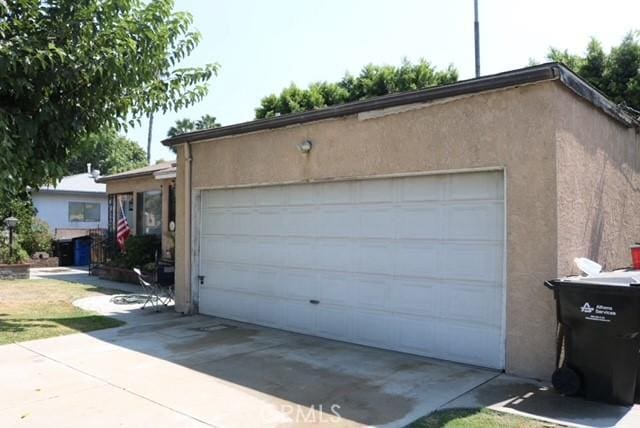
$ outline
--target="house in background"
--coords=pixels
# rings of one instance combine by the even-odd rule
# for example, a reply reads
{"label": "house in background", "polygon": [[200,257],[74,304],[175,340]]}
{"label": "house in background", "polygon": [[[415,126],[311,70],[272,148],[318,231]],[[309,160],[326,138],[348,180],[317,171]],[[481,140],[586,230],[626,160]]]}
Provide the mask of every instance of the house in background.
{"label": "house in background", "polygon": [[[57,185],[43,187],[32,193],[32,200],[37,212],[37,217],[47,223],[55,238],[69,239],[88,235],[88,231],[92,229],[105,229],[107,225],[107,196],[105,183],[95,183],[95,176],[88,172],[64,177]],[[87,168],[90,172],[90,164]]]}
{"label": "house in background", "polygon": [[111,235],[115,236],[117,223],[124,212],[133,235],[150,234],[160,236],[162,244],[162,253],[161,258],[173,260],[175,220],[175,161],[171,161],[98,178],[97,182],[102,185],[106,185],[106,192],[108,196],[107,227]]}

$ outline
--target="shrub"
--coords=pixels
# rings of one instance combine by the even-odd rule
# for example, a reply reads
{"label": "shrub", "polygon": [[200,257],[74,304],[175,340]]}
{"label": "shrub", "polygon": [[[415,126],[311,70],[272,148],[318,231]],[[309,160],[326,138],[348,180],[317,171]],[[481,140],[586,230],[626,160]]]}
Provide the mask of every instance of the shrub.
{"label": "shrub", "polygon": [[29,260],[29,256],[25,250],[18,245],[14,245],[13,251],[10,257],[9,244],[0,245],[0,264],[18,264],[23,263]]}
{"label": "shrub", "polygon": [[135,267],[144,268],[148,265],[155,263],[156,258],[156,254],[160,255],[161,247],[161,242],[160,238],[154,235],[136,235],[128,238],[125,243],[126,252],[115,256],[108,264],[111,266],[130,269]]}
{"label": "shrub", "polygon": [[154,235],[135,235],[127,239],[125,243],[126,252],[125,256],[128,262],[129,268],[137,267],[141,267],[148,263],[154,262],[156,258],[156,253],[159,254],[161,250],[161,241],[159,237]]}
{"label": "shrub", "polygon": [[19,241],[22,247],[30,256],[37,252],[50,252],[52,245],[52,236],[50,232],[49,227],[46,222],[36,218],[34,218],[29,229],[25,230],[19,238]]}

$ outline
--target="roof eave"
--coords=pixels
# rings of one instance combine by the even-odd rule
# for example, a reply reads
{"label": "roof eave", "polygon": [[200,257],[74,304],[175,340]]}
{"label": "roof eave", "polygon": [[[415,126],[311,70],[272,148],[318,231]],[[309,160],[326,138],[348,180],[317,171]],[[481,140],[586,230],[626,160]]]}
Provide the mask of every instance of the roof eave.
{"label": "roof eave", "polygon": [[71,190],[49,189],[42,189],[42,188],[35,191],[36,194],[39,193],[55,194],[66,195],[72,194],[83,195],[92,195],[97,196],[106,195],[106,189],[102,191],[75,190]]}
{"label": "roof eave", "polygon": [[144,172],[134,173],[123,175],[117,175],[100,177],[96,179],[96,182],[101,183],[107,183],[111,181],[121,180],[133,178],[138,178],[148,176],[153,176],[153,171],[146,171]]}

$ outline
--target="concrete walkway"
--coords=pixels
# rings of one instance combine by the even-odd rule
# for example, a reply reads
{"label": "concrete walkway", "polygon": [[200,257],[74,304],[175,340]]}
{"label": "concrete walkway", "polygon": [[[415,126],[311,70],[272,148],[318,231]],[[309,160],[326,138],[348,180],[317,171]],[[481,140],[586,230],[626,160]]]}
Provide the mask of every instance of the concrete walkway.
{"label": "concrete walkway", "polygon": [[[353,345],[203,316],[180,316],[167,307],[157,311],[139,309],[140,305],[121,305],[113,303],[112,296],[95,296],[75,302],[78,306],[123,320],[128,324],[119,328],[10,345],[0,346],[0,426],[62,427],[113,426],[201,427],[288,426],[327,424],[338,426],[402,426],[437,409],[464,407],[485,407],[536,418],[568,426],[621,427],[640,427],[640,407],[623,408],[557,395],[548,385],[467,366]],[[67,270],[55,272],[36,272],[36,277],[86,283],[129,292],[139,292],[139,287],[91,278],[83,271]]]}
{"label": "concrete walkway", "polygon": [[496,376],[496,372],[430,359],[343,343],[204,316],[182,316],[170,310],[158,312],[128,308],[109,307],[110,296],[99,296],[77,302],[83,308],[98,308],[126,321],[127,325],[119,328],[0,346],[0,426],[61,427],[156,427],[211,426],[224,427],[329,425],[338,426],[403,426]]}
{"label": "concrete walkway", "polygon": [[566,426],[587,427],[612,427],[629,428],[640,427],[640,409],[638,405],[628,408],[589,401],[576,397],[561,397],[547,384],[503,374],[472,390],[457,399],[446,404],[443,408],[476,408],[487,407],[494,410],[530,417]]}

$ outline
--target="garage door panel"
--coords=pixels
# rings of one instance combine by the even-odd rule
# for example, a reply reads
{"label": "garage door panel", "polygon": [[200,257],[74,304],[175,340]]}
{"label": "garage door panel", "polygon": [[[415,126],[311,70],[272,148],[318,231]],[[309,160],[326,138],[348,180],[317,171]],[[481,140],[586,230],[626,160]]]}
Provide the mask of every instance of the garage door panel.
{"label": "garage door panel", "polygon": [[501,242],[490,242],[486,243],[451,243],[443,244],[443,253],[451,256],[443,257],[442,270],[441,275],[446,278],[455,279],[484,281],[498,284],[502,275],[502,268],[501,264],[503,248]]}
{"label": "garage door panel", "polygon": [[201,240],[201,250],[202,258],[206,260],[223,262],[230,261],[227,250],[226,238],[217,236],[203,236]]}
{"label": "garage door panel", "polygon": [[492,203],[494,204],[456,204],[448,206],[447,227],[447,238],[457,240],[499,240],[502,234],[502,215],[503,209],[502,204]]}
{"label": "garage door panel", "polygon": [[228,210],[220,208],[222,209],[207,209],[203,214],[202,233],[206,235],[222,235],[226,233],[230,230],[232,230],[231,215]]}
{"label": "garage door panel", "polygon": [[430,278],[438,278],[442,276],[441,271],[440,255],[442,243],[436,242],[415,242],[405,241],[396,243],[396,251],[393,257],[396,268],[396,272],[400,275]]}
{"label": "garage door panel", "polygon": [[235,286],[235,282],[230,271],[233,265],[222,262],[207,262],[204,268],[201,272],[206,278],[205,284],[200,288],[213,288],[233,290]]}
{"label": "garage door panel", "polygon": [[304,301],[304,303],[308,305],[308,300],[316,300],[319,298],[319,294],[317,290],[316,273],[311,270],[304,270],[289,269],[283,271],[282,280],[283,285],[282,290],[284,293],[283,297]]}
{"label": "garage door panel", "polygon": [[394,207],[390,205],[374,205],[361,207],[357,212],[359,216],[359,220],[353,232],[360,231],[356,234],[361,238],[381,238],[392,239],[396,235]]}
{"label": "garage door panel", "polygon": [[316,306],[318,326],[317,334],[321,336],[346,341],[351,340],[352,334],[352,312],[343,307],[333,307],[329,305]]}
{"label": "garage door panel", "polygon": [[233,207],[253,207],[255,204],[256,188],[238,188],[232,190],[232,201],[231,203]]}
{"label": "garage door panel", "polygon": [[392,180],[365,180],[357,182],[358,190],[356,202],[369,204],[374,203],[390,203],[394,202],[396,193],[395,186],[396,182]]}
{"label": "garage door panel", "polygon": [[418,202],[442,200],[444,196],[446,177],[442,176],[425,176],[423,177],[411,177],[398,180],[396,181],[399,186],[399,196],[398,198],[400,202]]}
{"label": "garage door panel", "polygon": [[203,288],[200,293],[201,302],[200,309],[203,313],[212,313],[224,318],[233,319],[246,322],[255,322],[256,302],[255,296],[245,294],[232,291],[215,289]]}
{"label": "garage door panel", "polygon": [[388,298],[389,294],[389,282],[387,278],[371,275],[353,275],[356,280],[355,291],[355,305],[360,308],[365,308],[381,310],[381,311],[387,309]]}
{"label": "garage door panel", "polygon": [[357,248],[357,271],[361,273],[368,273],[392,275],[394,272],[394,245],[393,241],[387,240],[361,240]]}
{"label": "garage door panel", "polygon": [[261,188],[256,197],[256,206],[261,206],[259,207],[268,206],[281,207],[286,204],[286,193],[284,186],[269,186],[267,187]]}
{"label": "garage door panel", "polygon": [[271,238],[260,237],[254,240],[254,247],[252,263],[253,264],[272,266],[283,266],[285,262],[285,255],[281,250],[286,244],[286,240],[279,237]]}
{"label": "garage door panel", "polygon": [[355,298],[355,286],[357,282],[352,274],[342,273],[330,274],[332,273],[321,273],[318,278],[318,292],[320,296],[320,300],[323,305],[325,304],[345,306],[354,306]]}
{"label": "garage door panel", "polygon": [[352,271],[355,263],[355,251],[356,246],[353,241],[346,239],[340,239],[320,238],[316,240],[314,260],[318,268],[323,270],[347,272]]}
{"label": "garage door panel", "polygon": [[353,337],[355,342],[372,346],[387,348],[392,347],[394,340],[393,327],[394,329],[394,318],[385,313],[380,311],[368,311],[356,310],[353,314]]}
{"label": "garage door panel", "polygon": [[[257,214],[254,219],[256,233],[261,236],[281,236],[287,233],[286,230],[286,216],[281,207],[275,207],[271,208],[261,208],[257,210]],[[228,232],[233,229],[227,229]]]}
{"label": "garage door panel", "polygon": [[318,198],[316,203],[320,205],[345,204],[351,204],[354,200],[354,193],[353,195],[354,187],[356,186],[354,182],[335,182],[333,183],[323,183],[315,186],[311,185],[307,185],[310,187],[315,187],[318,191]]}
{"label": "garage door panel", "polygon": [[446,308],[448,317],[455,319],[484,325],[492,327],[500,327],[502,316],[502,297],[500,288],[498,284],[491,284],[481,283],[469,284],[451,283],[447,285],[446,299],[443,298],[442,307]]}
{"label": "garage door panel", "polygon": [[350,206],[338,206],[336,207],[326,207],[318,208],[318,215],[316,219],[318,227],[318,237],[348,238],[356,236],[358,231],[358,219]]}
{"label": "garage door panel", "polygon": [[240,265],[230,265],[227,269],[227,274],[223,281],[225,281],[220,288],[250,293],[254,293],[255,285],[259,270],[252,266]]}
{"label": "garage door panel", "polygon": [[257,303],[255,315],[255,322],[259,324],[278,328],[283,326],[281,320],[281,314],[283,310],[283,305],[280,299],[261,296],[260,297]]}
{"label": "garage door panel", "polygon": [[397,207],[395,211],[395,223],[397,231],[397,237],[401,239],[431,239],[435,240],[443,238],[446,229],[442,228],[444,214],[441,206],[434,204],[418,204],[407,206]]}
{"label": "garage door panel", "polygon": [[287,186],[286,185],[287,201],[287,206],[311,205],[315,204],[315,195],[317,192],[314,187],[309,185],[303,184],[296,184]]}
{"label": "garage door panel", "polygon": [[406,352],[432,356],[440,358],[444,355],[441,337],[443,328],[440,321],[436,319],[427,319],[415,317],[399,316],[394,319],[396,327],[399,349]]}
{"label": "garage door panel", "polygon": [[283,235],[291,236],[312,237],[316,235],[318,230],[318,220],[316,212],[312,207],[295,207],[284,211],[284,209],[282,214],[285,219],[284,224]]}
{"label": "garage door panel", "polygon": [[253,236],[258,232],[256,226],[256,216],[252,208],[236,208],[231,215],[232,228],[228,230],[233,230],[235,235],[246,235]]}
{"label": "garage door panel", "polygon": [[503,195],[502,172],[478,172],[476,173],[454,174],[448,175],[448,185],[446,195],[446,199],[451,200],[476,200],[480,199],[499,200],[503,200]]}
{"label": "garage door panel", "polygon": [[282,306],[285,317],[284,327],[289,330],[302,333],[311,334],[317,334],[317,312],[314,306],[304,302],[288,301],[283,301]]}
{"label": "garage door panel", "polygon": [[500,368],[503,364],[503,279],[504,217],[502,173],[476,173],[313,184],[289,185],[203,192],[200,274],[207,276],[199,294],[201,312],[320,336],[462,362]]}
{"label": "garage door panel", "polygon": [[265,296],[273,297],[278,296],[280,292],[281,276],[281,272],[278,268],[260,267],[256,267],[247,272],[249,279],[246,283],[248,286],[250,292],[259,294]]}
{"label": "garage door panel", "polygon": [[434,282],[428,282],[424,280],[400,280],[390,287],[389,296],[389,306],[393,308],[395,313],[413,314],[419,316],[434,318],[440,316],[441,310],[441,294],[447,290],[441,290],[444,286]]}
{"label": "garage door panel", "polygon": [[[250,237],[238,236],[233,236],[223,241],[221,250],[222,254],[219,253],[222,260],[231,263],[242,263],[253,264],[257,250],[255,244],[255,239]],[[218,257],[216,260],[220,260]]]}
{"label": "garage door panel", "polygon": [[[502,368],[499,362],[500,358],[501,349],[499,329],[487,329],[468,324],[458,324],[454,322],[448,322],[446,328],[449,334],[442,336],[443,358],[448,358],[481,366],[496,368]],[[458,338],[465,337],[464,347],[461,345]]]}
{"label": "garage door panel", "polygon": [[301,268],[312,267],[315,259],[315,255],[314,246],[315,242],[313,238],[288,238],[286,241],[286,249],[285,247],[286,255],[285,266],[295,268]]}
{"label": "garage door panel", "polygon": [[203,208],[226,208],[232,206],[232,190],[218,190],[214,192],[203,192],[202,197],[202,204]]}

